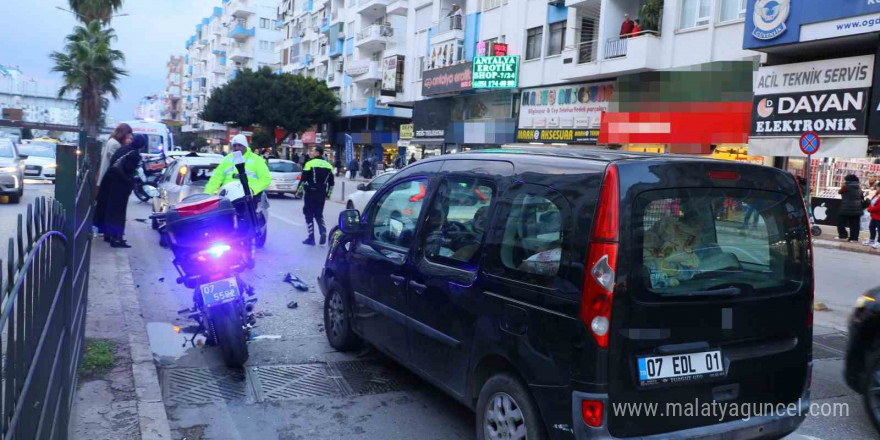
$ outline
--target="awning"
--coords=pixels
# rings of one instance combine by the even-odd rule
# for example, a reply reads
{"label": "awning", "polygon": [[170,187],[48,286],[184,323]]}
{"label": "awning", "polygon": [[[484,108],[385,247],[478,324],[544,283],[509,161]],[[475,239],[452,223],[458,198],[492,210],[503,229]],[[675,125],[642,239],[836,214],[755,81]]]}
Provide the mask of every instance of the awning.
{"label": "awning", "polygon": [[430,145],[441,144],[439,145],[445,144],[445,138],[420,138],[411,140],[412,144],[419,145]]}
{"label": "awning", "polygon": [[[805,155],[801,150],[799,144],[799,137],[751,137],[749,141],[748,154],[754,156],[804,157]],[[828,137],[822,136],[819,151],[812,156],[817,157],[843,157],[862,158],[867,157],[867,149],[868,141],[867,137]]]}

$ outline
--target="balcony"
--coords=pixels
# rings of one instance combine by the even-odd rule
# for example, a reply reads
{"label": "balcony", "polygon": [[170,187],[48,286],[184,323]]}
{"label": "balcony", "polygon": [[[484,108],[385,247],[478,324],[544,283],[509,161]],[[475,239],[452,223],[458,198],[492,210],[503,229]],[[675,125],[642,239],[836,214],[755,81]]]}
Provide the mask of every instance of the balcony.
{"label": "balcony", "polygon": [[390,15],[397,15],[404,16],[408,14],[409,5],[407,0],[395,0],[390,3],[386,9],[386,13]]}
{"label": "balcony", "polygon": [[237,17],[247,17],[256,13],[256,9],[249,0],[232,0],[226,4],[227,12],[231,15]]}
{"label": "balcony", "polygon": [[430,30],[431,39],[430,44],[433,46],[457,40],[463,41],[465,36],[463,26],[463,16],[459,15],[453,15],[455,16],[446,17],[439,21],[434,23]]}
{"label": "balcony", "polygon": [[622,39],[618,37],[607,39],[599,46],[599,41],[593,41],[580,44],[575,47],[566,48],[562,53],[561,76],[562,80],[577,80],[592,76],[631,73],[650,70],[657,70],[663,67],[662,56],[661,37],[654,32],[648,32],[643,35],[635,37]]}
{"label": "balcony", "polygon": [[362,30],[357,34],[355,44],[358,48],[371,51],[376,51],[384,49],[385,45],[394,37],[395,29],[389,26],[381,25],[372,25]]}
{"label": "balcony", "polygon": [[351,77],[355,83],[379,81],[382,79],[382,68],[380,62],[367,59],[351,61],[345,68],[345,73]]}
{"label": "balcony", "polygon": [[230,49],[228,53],[228,58],[238,62],[245,62],[252,58],[252,52],[248,44],[234,43],[236,44],[231,45]]}
{"label": "balcony", "polygon": [[391,0],[358,0],[356,12],[366,18],[379,18],[385,15],[387,7]]}
{"label": "balcony", "polygon": [[239,41],[243,41],[255,36],[255,28],[247,28],[240,23],[237,23],[235,27],[230,31],[229,36]]}
{"label": "balcony", "polygon": [[342,105],[342,115],[347,116],[371,115],[388,116],[394,116],[394,109],[390,108],[386,105],[379,103],[376,98],[367,98],[344,103]]}
{"label": "balcony", "polygon": [[328,75],[326,81],[328,88],[335,89],[341,89],[344,84],[343,77],[343,73],[332,70]]}
{"label": "balcony", "polygon": [[328,57],[333,58],[343,55],[344,44],[344,40],[337,40],[329,42]]}

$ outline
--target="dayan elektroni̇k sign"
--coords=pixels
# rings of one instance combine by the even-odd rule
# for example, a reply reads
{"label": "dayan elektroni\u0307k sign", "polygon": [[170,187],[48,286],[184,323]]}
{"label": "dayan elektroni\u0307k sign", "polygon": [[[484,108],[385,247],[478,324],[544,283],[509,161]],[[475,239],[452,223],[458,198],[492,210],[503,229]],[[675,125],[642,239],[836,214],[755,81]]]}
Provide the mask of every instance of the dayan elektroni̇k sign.
{"label": "dayan elektroni\u0307k sign", "polygon": [[512,55],[510,56],[489,56],[475,57],[473,61],[473,83],[472,85],[474,89],[497,89],[516,88],[518,85],[518,75],[519,55]]}

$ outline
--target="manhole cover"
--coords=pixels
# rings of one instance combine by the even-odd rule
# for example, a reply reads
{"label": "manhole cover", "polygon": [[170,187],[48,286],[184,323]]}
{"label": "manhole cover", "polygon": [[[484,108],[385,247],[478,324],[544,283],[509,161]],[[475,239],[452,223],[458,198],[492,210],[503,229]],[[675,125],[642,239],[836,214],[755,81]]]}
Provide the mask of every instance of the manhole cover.
{"label": "manhole cover", "polygon": [[343,392],[339,383],[328,375],[328,370],[326,364],[301,364],[299,365],[264,366],[248,368],[249,372],[254,381],[258,401],[273,400],[282,400],[326,396],[342,396]]}
{"label": "manhole cover", "polygon": [[373,360],[357,361],[346,361],[333,363],[329,366],[338,371],[349,387],[348,392],[355,395],[362,394],[378,394],[415,388],[416,378],[402,367],[389,361]]}
{"label": "manhole cover", "polygon": [[163,390],[166,403],[194,404],[243,399],[247,397],[249,385],[244,372],[222,368],[187,368],[183,369],[163,369]]}

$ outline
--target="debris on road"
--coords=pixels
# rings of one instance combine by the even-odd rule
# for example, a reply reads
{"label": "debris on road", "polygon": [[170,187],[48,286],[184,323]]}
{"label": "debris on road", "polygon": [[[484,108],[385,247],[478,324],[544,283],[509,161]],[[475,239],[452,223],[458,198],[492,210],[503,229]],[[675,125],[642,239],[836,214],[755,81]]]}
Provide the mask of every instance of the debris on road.
{"label": "debris on road", "polygon": [[164,282],[165,278],[163,277],[161,277],[157,280],[160,282]]}
{"label": "debris on road", "polygon": [[309,287],[298,277],[288,272],[284,278],[284,282],[291,284],[295,288],[302,291],[308,291]]}
{"label": "debris on road", "polygon": [[287,304],[287,307],[291,309],[295,309],[298,307],[298,303],[295,301],[291,301],[291,302]]}
{"label": "debris on road", "polygon": [[815,311],[828,311],[829,309],[827,305],[823,302],[819,301],[815,301],[813,307]]}

